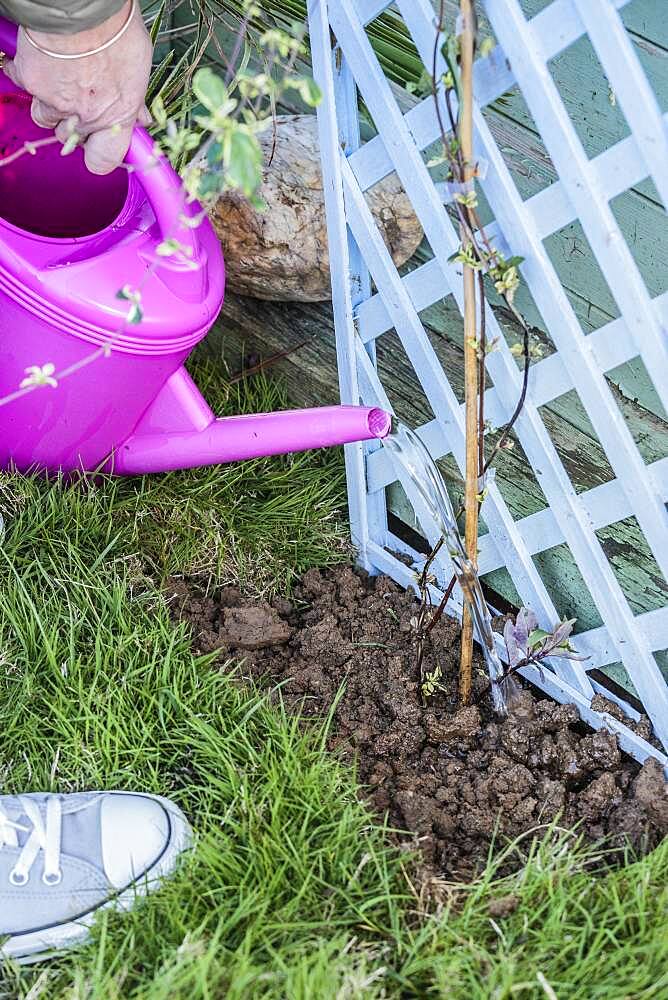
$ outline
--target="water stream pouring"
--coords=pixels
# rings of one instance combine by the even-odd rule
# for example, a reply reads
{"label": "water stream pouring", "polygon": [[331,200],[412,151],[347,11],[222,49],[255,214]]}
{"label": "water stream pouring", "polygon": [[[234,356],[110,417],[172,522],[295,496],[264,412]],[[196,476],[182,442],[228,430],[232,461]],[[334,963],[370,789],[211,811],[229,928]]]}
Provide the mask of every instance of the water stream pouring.
{"label": "water stream pouring", "polygon": [[[195,228],[182,223],[184,216],[197,216],[198,205],[185,206],[180,180],[164,158],[156,158],[153,141],[144,130],[136,128],[126,166],[103,178],[87,172],[81,149],[63,158],[59,144],[49,145],[0,167],[0,398],[15,395],[30,366],[54,365],[57,388],[41,387],[0,406],[0,468],[74,471],[103,469],[119,474],[149,473],[380,438],[390,432],[390,417],[380,409],[346,406],[217,419],[182,366],[195,345],[205,337],[219,313],[224,293],[224,266],[219,242],[207,219]],[[0,159],[51,135],[31,122],[29,97],[0,73]],[[116,297],[121,288],[140,289],[144,318],[136,327],[125,323],[129,303]],[[0,18],[0,48],[12,56],[16,46],[16,27]],[[158,246],[168,239],[176,239],[186,251],[178,257],[157,257]]]}
{"label": "water stream pouring", "polygon": [[493,706],[497,714],[505,714],[507,710],[505,683],[501,681],[504,671],[496,649],[490,614],[476,570],[468,557],[458,528],[455,514],[442,478],[431,456],[424,445],[414,432],[400,422],[392,433],[383,439],[383,444],[398,469],[406,474],[435,522],[444,542],[452,563],[453,571],[471,611],[472,617],[483,651],[490,679]]}

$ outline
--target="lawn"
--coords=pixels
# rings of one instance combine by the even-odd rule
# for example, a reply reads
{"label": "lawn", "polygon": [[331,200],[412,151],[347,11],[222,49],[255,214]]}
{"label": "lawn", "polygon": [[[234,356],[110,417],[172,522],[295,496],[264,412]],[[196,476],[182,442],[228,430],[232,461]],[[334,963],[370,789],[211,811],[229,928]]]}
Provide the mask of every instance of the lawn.
{"label": "lawn", "polygon": [[[602,859],[559,828],[541,832],[542,841],[507,846],[527,862],[519,875],[502,880],[491,863],[481,880],[464,888],[435,883],[419,893],[415,859],[360,802],[354,775],[324,749],[327,720],[307,729],[235,679],[234,666],[191,655],[187,626],[175,624],[161,595],[162,581],[187,571],[215,584],[237,580],[249,592],[287,592],[294,578],[311,566],[347,559],[342,462],[338,453],[269,460],[134,481],[63,486],[9,475],[0,479],[0,504],[7,530],[0,552],[0,777],[2,790],[128,788],[170,795],[184,808],[197,830],[197,847],[171,882],[127,916],[103,915],[90,946],[53,964],[0,973],[0,997],[54,1000],[212,1000],[219,997],[328,998],[420,997],[475,998],[668,998],[668,844],[624,869],[596,875]],[[285,403],[279,384],[263,376],[229,386],[209,362],[197,374],[219,411],[272,408]],[[491,916],[490,900],[515,896],[507,916]]]}

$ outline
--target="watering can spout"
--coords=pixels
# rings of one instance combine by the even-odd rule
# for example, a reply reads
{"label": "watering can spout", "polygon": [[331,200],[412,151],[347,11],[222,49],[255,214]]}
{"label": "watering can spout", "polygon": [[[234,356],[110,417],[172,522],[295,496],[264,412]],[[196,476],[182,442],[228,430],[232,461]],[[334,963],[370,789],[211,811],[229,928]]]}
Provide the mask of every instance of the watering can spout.
{"label": "watering can spout", "polygon": [[106,468],[120,475],[146,474],[224,463],[382,438],[391,431],[391,415],[380,409],[357,406],[331,406],[319,408],[237,416],[216,419],[185,370],[181,369],[172,376],[135,431],[116,451]]}

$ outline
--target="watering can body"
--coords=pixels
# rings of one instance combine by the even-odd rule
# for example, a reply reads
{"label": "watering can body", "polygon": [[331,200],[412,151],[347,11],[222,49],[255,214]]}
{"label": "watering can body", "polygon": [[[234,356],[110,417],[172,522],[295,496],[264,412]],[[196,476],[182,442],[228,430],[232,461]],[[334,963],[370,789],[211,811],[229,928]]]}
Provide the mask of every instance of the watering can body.
{"label": "watering can body", "polygon": [[[218,315],[224,296],[224,266],[220,244],[208,220],[199,221],[199,206],[185,202],[179,177],[156,151],[149,135],[137,127],[125,166],[103,178],[87,172],[80,149],[66,156],[30,118],[30,98],[0,73],[0,195],[0,399],[9,398],[0,408],[0,467],[71,472],[97,469],[132,474],[220,462],[384,436],[390,428],[388,414],[358,407],[338,407],[217,420],[182,365],[195,345],[206,335]],[[13,54],[17,28],[0,18],[0,49]],[[136,325],[126,320],[134,300],[142,313]],[[168,257],[161,254],[167,241],[177,241],[179,250]],[[36,378],[46,383],[35,389],[23,383]]]}

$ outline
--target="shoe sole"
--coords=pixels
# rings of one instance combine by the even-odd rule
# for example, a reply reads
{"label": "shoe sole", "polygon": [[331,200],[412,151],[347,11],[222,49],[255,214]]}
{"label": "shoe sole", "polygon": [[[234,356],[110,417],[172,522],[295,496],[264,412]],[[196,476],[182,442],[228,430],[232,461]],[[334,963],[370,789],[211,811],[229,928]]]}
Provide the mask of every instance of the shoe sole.
{"label": "shoe sole", "polygon": [[[119,911],[129,911],[138,900],[157,888],[159,883],[174,872],[178,858],[193,844],[192,830],[182,811],[171,801],[159,795],[141,795],[160,803],[167,814],[170,822],[170,838],[164,850],[153,866],[137,880],[106,902],[75,920],[23,935],[17,935],[9,938],[0,949],[0,962],[8,960],[21,965],[27,965],[57,957],[62,952],[85,944],[89,940],[91,927],[101,911],[111,909]],[[129,794],[126,792],[106,792],[101,794]]]}

